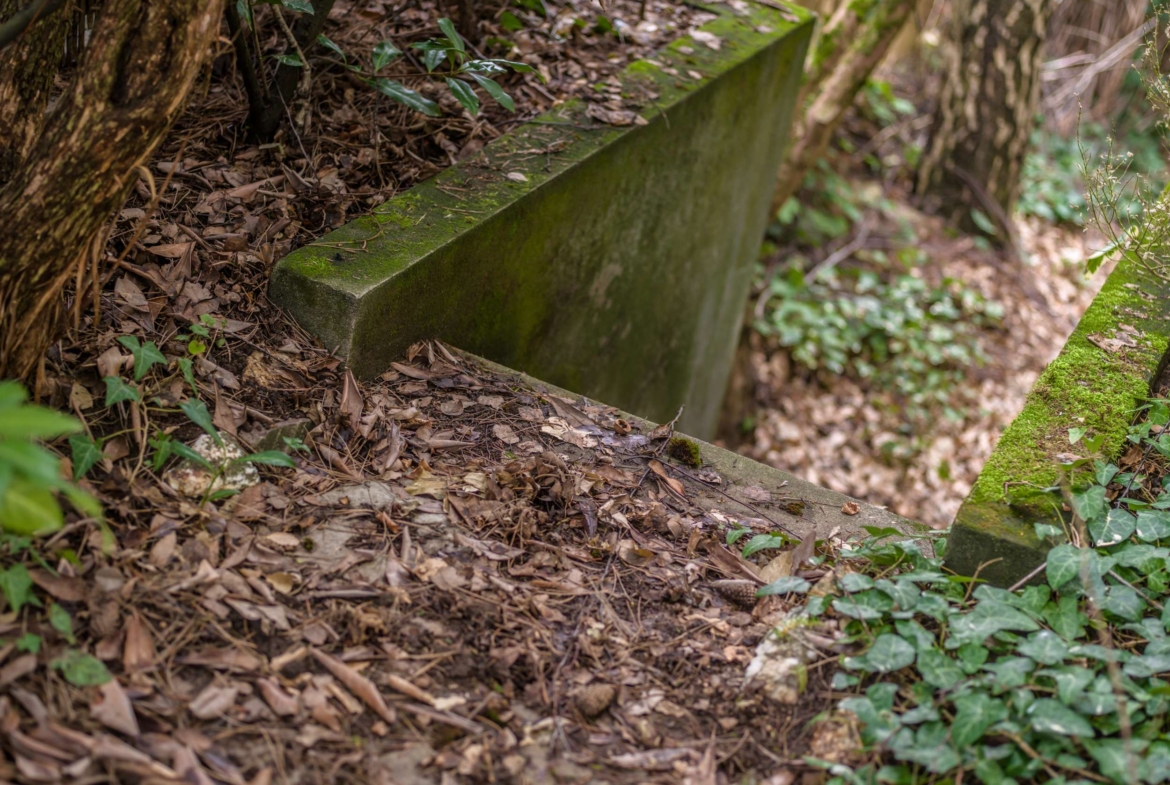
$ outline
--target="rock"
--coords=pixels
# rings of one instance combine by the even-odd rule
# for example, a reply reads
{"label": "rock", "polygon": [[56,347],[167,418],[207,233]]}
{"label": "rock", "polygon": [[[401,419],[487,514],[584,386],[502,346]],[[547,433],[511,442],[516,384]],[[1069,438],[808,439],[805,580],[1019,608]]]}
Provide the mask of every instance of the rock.
{"label": "rock", "polygon": [[581,714],[590,719],[597,717],[608,708],[616,696],[616,689],[613,685],[601,683],[593,683],[583,688],[576,696],[576,705]]}
{"label": "rock", "polygon": [[200,498],[220,490],[241,490],[259,482],[259,475],[255,467],[246,463],[232,463],[248,454],[228,435],[221,435],[222,444],[217,444],[209,434],[203,434],[188,446],[212,465],[213,469],[185,460],[163,474],[164,481],[180,494],[194,498]]}

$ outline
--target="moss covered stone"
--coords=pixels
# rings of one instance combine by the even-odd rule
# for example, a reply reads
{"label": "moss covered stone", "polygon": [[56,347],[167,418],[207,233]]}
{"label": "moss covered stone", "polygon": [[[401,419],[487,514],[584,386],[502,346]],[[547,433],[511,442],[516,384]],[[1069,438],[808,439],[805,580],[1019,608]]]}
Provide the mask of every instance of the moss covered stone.
{"label": "moss covered stone", "polygon": [[695,468],[701,467],[701,454],[699,446],[695,441],[679,436],[675,436],[668,441],[666,452],[668,456],[685,465]]}
{"label": "moss covered stone", "polygon": [[686,404],[680,427],[703,436],[714,430],[767,213],[774,175],[783,148],[812,25],[810,14],[748,3],[742,13],[719,4],[719,17],[702,28],[720,39],[718,51],[685,37],[622,73],[622,91],[641,104],[643,123],[622,127],[599,125],[585,114],[586,104],[574,100],[494,141],[475,159],[457,165],[386,203],[380,210],[286,256],[274,269],[269,295],[363,377],[379,374],[414,341],[435,337],[560,385],[664,422]]}
{"label": "moss covered stone", "polygon": [[1059,482],[1059,454],[1076,451],[1069,438],[1069,428],[1083,428],[1103,436],[1106,455],[1119,452],[1136,407],[1148,396],[1170,346],[1170,286],[1144,273],[1133,262],[1123,261],[1112,273],[1060,353],[1036,381],[1019,416],[1003,434],[955,519],[946,564],[964,575],[976,574],[998,585],[1011,584],[1042,562],[1049,546],[1034,535],[1034,523],[1054,523],[1059,519],[1061,499],[1049,489]]}

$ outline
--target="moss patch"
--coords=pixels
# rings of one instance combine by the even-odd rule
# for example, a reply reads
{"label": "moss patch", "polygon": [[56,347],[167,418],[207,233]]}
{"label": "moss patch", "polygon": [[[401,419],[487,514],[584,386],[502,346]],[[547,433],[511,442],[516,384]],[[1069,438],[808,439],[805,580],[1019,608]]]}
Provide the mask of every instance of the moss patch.
{"label": "moss patch", "polygon": [[1141,274],[1134,264],[1124,260],[1112,273],[1060,353],[1038,378],[1018,418],[1006,429],[959,512],[947,562],[952,568],[967,574],[992,557],[1003,561],[991,574],[1010,580],[1022,577],[1014,571],[1042,557],[1047,548],[1034,537],[1033,524],[1057,519],[1060,500],[1046,489],[1057,483],[1060,472],[1058,454],[1080,450],[1069,441],[1069,428],[1079,427],[1104,436],[1103,452],[1115,455],[1120,449],[1136,408],[1148,394],[1170,346],[1170,291],[1165,283]]}
{"label": "moss patch", "polygon": [[666,454],[673,459],[687,466],[698,468],[703,464],[699,445],[692,440],[683,437],[675,436],[670,439],[667,445]]}
{"label": "moss patch", "polygon": [[702,28],[722,41],[718,52],[685,37],[621,73],[622,91],[640,106],[644,124],[619,127],[598,124],[586,115],[583,101],[571,101],[490,143],[479,156],[450,168],[387,202],[371,217],[353,223],[284,258],[274,270],[269,295],[361,376],[376,376],[417,340],[436,338],[659,421],[668,420],[685,404],[680,428],[706,437],[714,430],[767,213],[775,167],[783,150],[811,28],[811,16],[800,8],[787,12],[749,2],[742,14],[720,4],[719,16]]}

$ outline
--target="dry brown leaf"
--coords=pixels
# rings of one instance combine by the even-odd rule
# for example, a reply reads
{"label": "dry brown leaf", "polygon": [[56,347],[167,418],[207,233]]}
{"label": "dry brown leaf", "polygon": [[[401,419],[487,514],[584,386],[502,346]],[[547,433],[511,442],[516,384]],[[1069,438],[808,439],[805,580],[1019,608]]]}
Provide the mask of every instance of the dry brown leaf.
{"label": "dry brown leaf", "polygon": [[83,581],[79,578],[60,575],[52,575],[43,569],[30,569],[29,574],[33,583],[59,601],[68,602],[82,602],[89,596],[89,591]]}
{"label": "dry brown leaf", "polygon": [[409,681],[404,678],[393,674],[386,675],[386,682],[391,688],[420,702],[430,705],[435,705],[435,698],[427,692],[419,688]]}
{"label": "dry brown leaf", "polygon": [[316,649],[310,650],[315,659],[321,664],[348,689],[366,704],[380,717],[388,723],[393,724],[396,720],[396,713],[389,707],[373,682],[342,662]]}
{"label": "dry brown leaf", "polygon": [[844,504],[841,509],[841,512],[850,516],[858,514],[860,511],[860,505],[856,502],[851,501]]}
{"label": "dry brown leaf", "polygon": [[498,439],[508,445],[517,444],[520,440],[511,427],[505,424],[497,424],[493,426],[493,435]]}
{"label": "dry brown leaf", "polygon": [[13,660],[0,669],[0,687],[9,684],[35,671],[37,666],[37,656],[34,654],[27,654]]}
{"label": "dry brown leaf", "polygon": [[652,472],[665,482],[668,488],[680,497],[685,499],[685,489],[682,483],[678,480],[670,476],[664,466],[660,461],[651,459],[648,465]]}
{"label": "dry brown leaf", "polygon": [[125,641],[123,651],[123,662],[124,672],[132,674],[151,667],[155,664],[156,652],[153,640],[148,628],[142,620],[136,610],[125,620]]}
{"label": "dry brown leaf", "polygon": [[276,715],[281,716],[291,716],[297,713],[299,705],[298,698],[288,693],[279,686],[275,680],[268,678],[260,678],[256,683],[262,697]]}
{"label": "dry brown leaf", "polygon": [[792,566],[793,570],[799,569],[802,565],[813,557],[815,549],[816,535],[816,526],[804,537],[797,547],[792,553]]}
{"label": "dry brown leaf", "polygon": [[188,704],[188,710],[199,719],[207,720],[220,717],[233,706],[238,696],[240,689],[238,685],[223,686],[211,683]]}
{"label": "dry brown leaf", "polygon": [[760,570],[760,577],[766,583],[770,584],[782,577],[792,576],[794,569],[794,555],[795,551],[784,551],[774,558]]}
{"label": "dry brown leaf", "polygon": [[117,679],[112,679],[99,687],[94,700],[90,706],[90,712],[93,717],[104,725],[127,736],[138,737],[140,733],[138,722],[129,698]]}
{"label": "dry brown leaf", "polygon": [[343,379],[343,385],[340,403],[340,411],[347,418],[350,428],[355,431],[359,430],[361,417],[364,407],[364,401],[359,387],[351,370],[347,369]]}

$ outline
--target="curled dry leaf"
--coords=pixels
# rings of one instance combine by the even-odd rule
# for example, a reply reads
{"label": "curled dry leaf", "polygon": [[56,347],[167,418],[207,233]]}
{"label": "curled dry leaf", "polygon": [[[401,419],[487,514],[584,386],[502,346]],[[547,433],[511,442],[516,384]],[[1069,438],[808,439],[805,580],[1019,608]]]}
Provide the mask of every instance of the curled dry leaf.
{"label": "curled dry leaf", "polygon": [[367,705],[380,717],[388,723],[393,724],[397,718],[395,712],[387,704],[374,683],[344,663],[314,648],[311,653],[316,660],[322,665],[348,689]]}
{"label": "curled dry leaf", "polygon": [[844,504],[840,511],[846,515],[857,515],[860,511],[860,505],[856,502],[851,501]]}
{"label": "curled dry leaf", "polygon": [[286,692],[271,678],[260,678],[256,683],[262,697],[275,714],[279,716],[291,716],[297,714],[299,703],[296,697]]}

